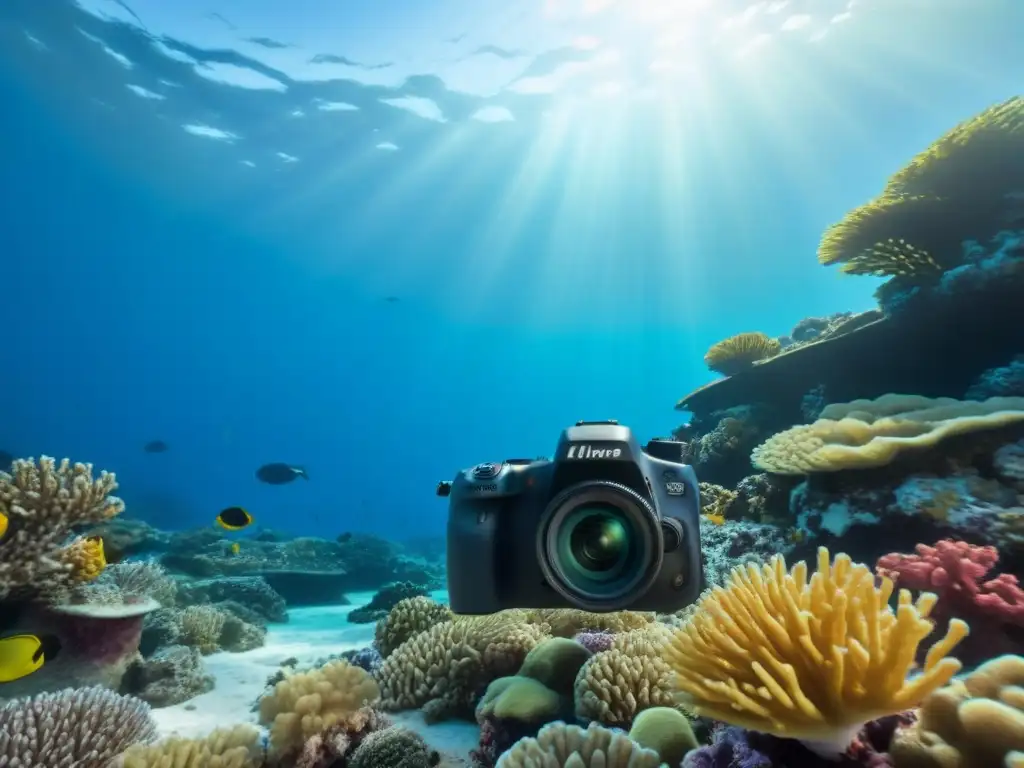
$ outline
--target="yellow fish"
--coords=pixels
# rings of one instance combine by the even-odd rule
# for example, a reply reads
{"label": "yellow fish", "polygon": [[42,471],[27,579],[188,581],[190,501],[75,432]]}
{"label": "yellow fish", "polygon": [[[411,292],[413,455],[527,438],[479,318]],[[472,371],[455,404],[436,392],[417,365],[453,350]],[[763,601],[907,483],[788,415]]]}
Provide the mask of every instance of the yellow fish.
{"label": "yellow fish", "polygon": [[0,683],[11,682],[27,676],[39,670],[47,661],[51,661],[59,654],[61,647],[59,640],[51,635],[40,636],[28,634],[0,638]]}
{"label": "yellow fish", "polygon": [[215,520],[218,525],[227,530],[240,530],[248,526],[253,522],[253,518],[245,509],[236,506],[222,510],[217,516]]}
{"label": "yellow fish", "polygon": [[0,512],[0,541],[4,538],[8,529],[9,521],[8,517],[4,514]]}
{"label": "yellow fish", "polygon": [[237,542],[233,542],[230,547],[232,554],[238,555],[240,551],[240,544]]}

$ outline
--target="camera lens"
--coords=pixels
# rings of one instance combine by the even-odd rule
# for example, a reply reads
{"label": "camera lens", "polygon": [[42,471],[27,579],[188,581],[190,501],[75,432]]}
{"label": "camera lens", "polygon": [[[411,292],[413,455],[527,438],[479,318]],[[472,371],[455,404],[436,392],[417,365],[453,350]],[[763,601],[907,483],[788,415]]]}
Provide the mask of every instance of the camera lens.
{"label": "camera lens", "polygon": [[552,587],[573,604],[586,610],[616,610],[633,602],[646,591],[658,574],[662,559],[661,532],[657,515],[649,501],[625,486],[605,481],[588,481],[571,487],[557,496],[545,510],[538,533],[538,546],[541,568]]}

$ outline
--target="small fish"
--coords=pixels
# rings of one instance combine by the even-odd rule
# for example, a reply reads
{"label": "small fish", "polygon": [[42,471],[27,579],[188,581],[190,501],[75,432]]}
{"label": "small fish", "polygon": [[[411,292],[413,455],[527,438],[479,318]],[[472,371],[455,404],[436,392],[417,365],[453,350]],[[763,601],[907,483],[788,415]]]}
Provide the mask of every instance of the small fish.
{"label": "small fish", "polygon": [[238,555],[240,552],[240,544],[237,542],[232,542],[230,549],[233,555]]}
{"label": "small fish", "polygon": [[252,516],[245,509],[235,506],[224,509],[215,517],[215,522],[226,530],[240,530],[250,525],[253,521]]}
{"label": "small fish", "polygon": [[341,533],[337,538],[338,543],[345,544],[352,540],[353,534],[350,532]]}
{"label": "small fish", "polygon": [[154,440],[146,443],[143,447],[144,452],[149,453],[161,453],[166,452],[169,448],[168,444],[161,440]]}
{"label": "small fish", "polygon": [[56,636],[44,635],[21,634],[0,638],[0,683],[12,682],[27,676],[37,671],[48,661],[52,661],[60,652],[62,646]]}
{"label": "small fish", "polygon": [[271,463],[261,466],[256,472],[256,478],[262,482],[275,485],[287,484],[299,477],[308,480],[308,474],[304,468],[283,463]]}
{"label": "small fish", "polygon": [[0,541],[2,541],[6,535],[9,525],[9,519],[4,513],[0,512]]}

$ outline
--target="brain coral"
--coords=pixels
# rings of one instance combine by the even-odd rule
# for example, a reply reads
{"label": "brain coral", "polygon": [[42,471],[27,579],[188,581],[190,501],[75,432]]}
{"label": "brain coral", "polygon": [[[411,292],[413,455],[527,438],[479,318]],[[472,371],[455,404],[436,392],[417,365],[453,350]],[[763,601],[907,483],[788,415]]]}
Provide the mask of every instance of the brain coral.
{"label": "brain coral", "polygon": [[426,718],[436,720],[456,714],[471,717],[477,697],[492,680],[516,673],[530,650],[548,635],[547,626],[528,624],[523,611],[504,611],[494,615],[482,617],[462,617],[438,624],[410,638],[387,657],[378,674],[382,695],[381,707],[390,711],[422,707]]}

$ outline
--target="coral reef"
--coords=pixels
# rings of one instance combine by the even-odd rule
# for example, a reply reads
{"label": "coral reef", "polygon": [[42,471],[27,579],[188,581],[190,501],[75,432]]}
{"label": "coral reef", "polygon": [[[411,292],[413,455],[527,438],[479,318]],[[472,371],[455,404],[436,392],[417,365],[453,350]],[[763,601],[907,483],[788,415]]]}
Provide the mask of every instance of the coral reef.
{"label": "coral reef", "polygon": [[408,581],[404,582],[396,582],[386,585],[376,592],[370,602],[365,606],[354,610],[349,613],[348,620],[353,623],[366,623],[375,622],[385,618],[393,607],[402,600],[426,595],[426,589],[422,586]]}
{"label": "coral reef", "polygon": [[39,461],[18,459],[13,462],[10,473],[0,471],[0,512],[8,519],[9,530],[0,554],[0,599],[19,597],[39,598],[51,602],[61,601],[76,584],[95,577],[96,572],[82,573],[80,567],[95,568],[93,550],[78,550],[87,539],[74,539],[69,543],[74,527],[107,521],[123,512],[123,502],[112,494],[118,488],[115,475],[105,472],[94,478],[91,464],[71,463],[67,458],[59,462],[44,456]]}
{"label": "coral reef", "polygon": [[70,766],[77,768],[107,768],[109,762],[133,745],[150,741],[157,735],[148,706],[138,699],[122,696],[98,687],[88,687],[41,694],[31,698],[13,700],[0,707],[0,765],[24,768]]}

